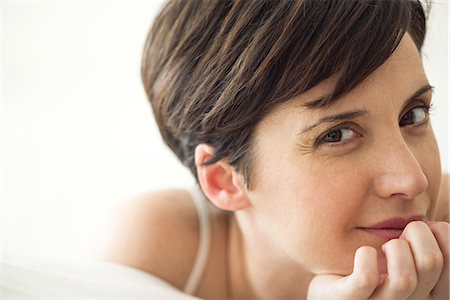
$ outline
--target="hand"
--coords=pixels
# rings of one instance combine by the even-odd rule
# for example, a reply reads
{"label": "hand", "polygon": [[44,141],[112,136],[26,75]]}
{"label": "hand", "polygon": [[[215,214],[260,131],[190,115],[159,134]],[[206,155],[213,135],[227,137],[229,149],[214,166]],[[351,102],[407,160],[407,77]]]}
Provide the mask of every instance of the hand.
{"label": "hand", "polygon": [[431,299],[450,299],[449,290],[450,280],[449,276],[450,258],[450,224],[446,222],[427,222],[438,243],[444,258],[444,265],[440,276],[438,281],[435,286],[431,292]]}
{"label": "hand", "polygon": [[347,276],[329,275],[318,275],[311,281],[308,292],[308,299],[448,299],[449,291],[449,242],[450,224],[445,222],[431,222],[427,225],[423,222],[411,222],[405,229],[400,238],[391,240],[384,244],[382,249],[386,256],[387,264],[387,274],[382,276],[378,273],[377,262],[377,253],[374,248],[366,246],[360,247],[355,254],[353,273]]}

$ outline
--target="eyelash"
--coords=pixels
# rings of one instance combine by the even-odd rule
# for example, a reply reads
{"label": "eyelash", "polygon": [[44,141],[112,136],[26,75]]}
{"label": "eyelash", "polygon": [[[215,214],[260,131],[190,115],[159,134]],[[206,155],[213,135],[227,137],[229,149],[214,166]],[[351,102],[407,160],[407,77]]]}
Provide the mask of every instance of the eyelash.
{"label": "eyelash", "polygon": [[[352,130],[358,137],[362,136],[354,130],[351,126],[346,125],[342,125],[331,129],[327,131],[318,137],[314,142],[314,148],[316,148],[323,144],[327,144],[332,147],[343,146],[352,141],[351,140],[342,142],[326,142],[325,139],[330,133],[337,132],[343,130]],[[420,108],[424,110],[425,114],[425,120],[420,123],[415,125],[413,124],[409,124],[401,126],[402,127],[407,126],[411,126],[415,127],[423,125],[427,123],[429,119],[430,111],[434,108],[432,104],[421,103],[423,104],[414,107],[410,109],[406,112],[402,116],[399,121],[400,122],[406,114],[416,109]]]}
{"label": "eyelash", "polygon": [[[417,125],[411,125],[415,127],[418,126],[422,125],[426,123],[428,123],[427,122],[429,118],[430,112],[433,107],[432,106],[434,105],[430,104],[423,103],[422,105],[419,105],[412,108],[405,113],[400,120],[408,113],[414,110],[419,108],[423,109],[425,113],[425,117],[424,121],[420,123]],[[403,126],[407,126],[409,125],[405,125]]]}
{"label": "eyelash", "polygon": [[325,138],[331,133],[340,131],[345,130],[350,130],[360,136],[353,128],[347,125],[343,125],[345,126],[339,126],[327,131],[316,139],[314,143],[314,147],[316,148],[323,144],[330,144],[328,145],[333,147],[338,146],[342,146],[348,143],[350,141],[340,142],[329,142],[325,141]]}

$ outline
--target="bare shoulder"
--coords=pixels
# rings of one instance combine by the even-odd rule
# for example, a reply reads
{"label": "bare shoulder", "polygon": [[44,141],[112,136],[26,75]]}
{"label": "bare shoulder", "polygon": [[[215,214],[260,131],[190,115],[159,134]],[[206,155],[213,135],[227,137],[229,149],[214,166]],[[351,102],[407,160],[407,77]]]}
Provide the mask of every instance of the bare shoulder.
{"label": "bare shoulder", "polygon": [[441,181],[441,184],[438,201],[436,213],[436,218],[434,218],[438,221],[443,221],[450,222],[449,219],[450,219],[449,214],[450,216],[449,207],[449,193],[450,177],[448,173],[444,174]]}
{"label": "bare shoulder", "polygon": [[95,258],[121,263],[153,274],[169,282],[178,288],[182,289],[190,273],[196,256],[199,237],[199,225],[196,209],[188,192],[181,189],[170,189],[146,193],[126,202],[118,208],[112,217],[109,228],[102,238],[103,240],[94,252]]}

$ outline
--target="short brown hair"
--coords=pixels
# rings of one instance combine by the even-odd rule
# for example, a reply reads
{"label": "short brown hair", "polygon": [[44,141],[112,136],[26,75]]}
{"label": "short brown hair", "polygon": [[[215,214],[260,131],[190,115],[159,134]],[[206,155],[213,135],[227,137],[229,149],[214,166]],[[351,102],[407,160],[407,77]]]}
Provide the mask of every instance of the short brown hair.
{"label": "short brown hair", "polygon": [[251,153],[252,135],[256,126],[261,119],[277,106],[298,96],[334,74],[340,74],[335,89],[331,94],[310,104],[311,107],[325,107],[353,88],[388,59],[396,48],[405,32],[409,33],[420,52],[426,31],[426,14],[419,0],[194,0],[172,0],[165,5],[155,19],[144,47],[141,73],[146,92],[163,138],[167,144],[196,177],[194,154],[195,147],[201,143],[207,143],[216,148],[215,156],[207,164],[213,163],[225,157],[242,174],[248,185],[251,172]]}

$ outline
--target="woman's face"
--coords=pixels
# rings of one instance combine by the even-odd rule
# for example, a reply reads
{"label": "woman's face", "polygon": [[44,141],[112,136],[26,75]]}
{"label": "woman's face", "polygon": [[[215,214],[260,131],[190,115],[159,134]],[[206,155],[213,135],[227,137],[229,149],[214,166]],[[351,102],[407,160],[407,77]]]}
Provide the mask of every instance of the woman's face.
{"label": "woman's face", "polygon": [[327,273],[348,274],[352,272],[354,252],[362,245],[372,246],[379,250],[380,268],[385,271],[385,260],[379,247],[389,239],[396,236],[400,230],[371,229],[378,227],[386,228],[402,227],[406,219],[430,219],[434,213],[441,173],[438,149],[427,113],[427,107],[431,101],[431,91],[417,50],[409,35],[405,35],[395,53],[379,68],[362,83],[328,108],[316,109],[305,108],[304,104],[330,92],[334,82],[330,80],[323,82],[298,98],[267,116],[255,129],[255,163],[252,175],[252,188],[247,192],[256,216],[254,225],[285,255],[315,273]]}

